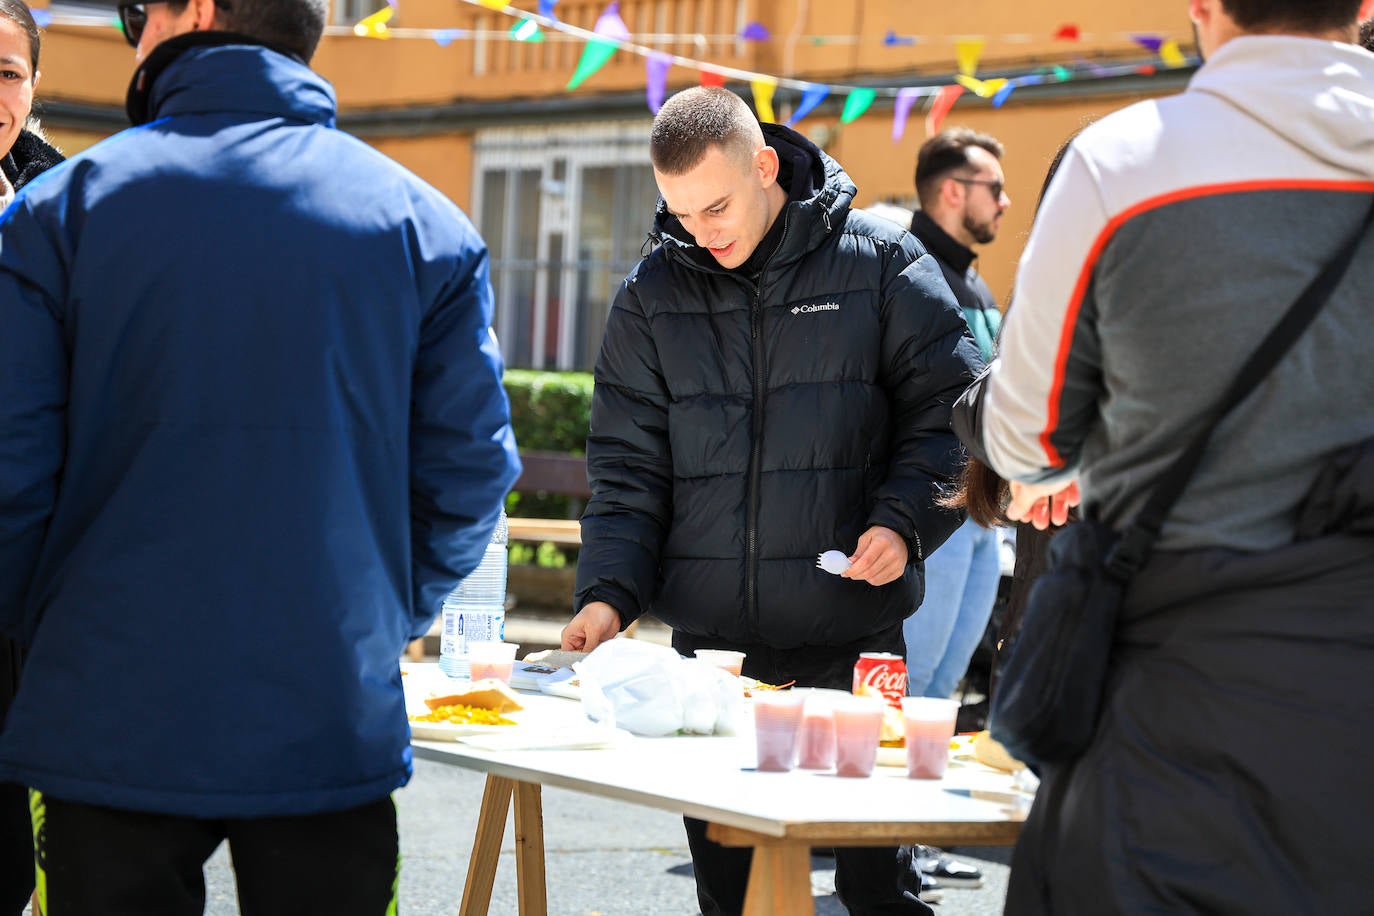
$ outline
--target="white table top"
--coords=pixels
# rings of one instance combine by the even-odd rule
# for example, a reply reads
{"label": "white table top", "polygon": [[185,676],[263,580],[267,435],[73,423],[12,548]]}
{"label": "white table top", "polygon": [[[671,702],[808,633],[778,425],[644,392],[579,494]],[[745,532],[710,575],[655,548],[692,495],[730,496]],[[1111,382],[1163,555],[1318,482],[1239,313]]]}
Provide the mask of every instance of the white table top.
{"label": "white table top", "polygon": [[[457,742],[414,740],[416,756],[525,782],[550,785],[674,812],[775,837],[817,836],[875,825],[918,841],[937,825],[948,831],[969,833],[966,842],[977,844],[980,826],[1019,824],[1029,811],[1031,796],[1017,789],[1011,775],[971,762],[952,761],[943,780],[907,779],[904,767],[877,766],[871,778],[839,778],[833,772],[797,770],[782,774],[756,772],[753,732],[731,737],[682,736],[647,738],[627,735],[615,746],[603,749],[486,751]],[[533,728],[539,723],[585,721],[579,702],[522,692],[527,709],[517,717]],[[432,674],[419,666],[409,666],[417,688]],[[989,842],[1006,842],[1007,831],[992,829]]]}

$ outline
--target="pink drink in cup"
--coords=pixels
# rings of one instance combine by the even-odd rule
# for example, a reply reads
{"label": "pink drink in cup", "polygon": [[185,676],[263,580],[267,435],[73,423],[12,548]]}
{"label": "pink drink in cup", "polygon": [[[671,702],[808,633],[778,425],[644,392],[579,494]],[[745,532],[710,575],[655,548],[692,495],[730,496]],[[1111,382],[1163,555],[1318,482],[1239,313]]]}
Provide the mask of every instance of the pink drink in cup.
{"label": "pink drink in cup", "polygon": [[802,769],[831,769],[835,766],[836,744],[833,705],[835,696],[845,696],[844,692],[821,689],[804,688],[803,718],[801,728],[798,767]]}
{"label": "pink drink in cup", "polygon": [[515,656],[518,645],[509,643],[492,641],[469,641],[468,646],[468,654],[471,680],[475,681],[491,677],[509,684],[512,676]]}
{"label": "pink drink in cup", "polygon": [[904,697],[902,702],[907,758],[908,778],[941,779],[945,773],[959,705],[958,700],[924,697]]}
{"label": "pink drink in cup", "polygon": [[885,703],[881,697],[851,695],[836,699],[833,708],[836,738],[836,775],[843,777],[869,777],[875,764],[880,738]]}
{"label": "pink drink in cup", "polygon": [[798,744],[803,708],[803,694],[788,691],[761,691],[755,693],[752,699],[757,749],[757,770],[768,772],[789,772],[796,763]]}

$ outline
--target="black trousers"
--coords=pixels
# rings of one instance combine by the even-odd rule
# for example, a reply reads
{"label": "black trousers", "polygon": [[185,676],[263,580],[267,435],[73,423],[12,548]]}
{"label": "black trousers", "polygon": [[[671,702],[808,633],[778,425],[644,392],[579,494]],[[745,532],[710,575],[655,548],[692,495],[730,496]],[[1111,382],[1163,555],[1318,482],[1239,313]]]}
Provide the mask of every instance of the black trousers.
{"label": "black trousers", "polygon": [[38,796],[33,812],[44,916],[202,916],[206,900],[203,865],[223,840],[230,845],[242,916],[387,916],[394,913],[399,857],[395,804],[390,797],[353,809],[312,815],[212,820],[123,811]]}
{"label": "black trousers", "polygon": [[[0,783],[0,916],[20,916],[30,899],[35,883],[33,844],[33,833],[30,821],[28,792],[24,786],[10,783]],[[23,657],[18,644],[0,636],[0,730],[18,686]]]}
{"label": "black trousers", "polygon": [[[679,653],[690,657],[697,648],[735,649],[746,653],[742,674],[770,684],[781,685],[795,680],[797,685],[851,690],[854,665],[861,651],[890,652],[906,658],[901,624],[845,647],[805,647],[783,651],[765,646],[733,644],[674,631],[672,645]],[[884,916],[900,914],[930,914],[934,911],[919,900],[920,876],[909,847],[836,847],[835,851],[837,896],[853,916]],[[722,846],[706,837],[706,822],[684,816],[702,916],[737,916],[742,912],[752,858],[752,849]]]}

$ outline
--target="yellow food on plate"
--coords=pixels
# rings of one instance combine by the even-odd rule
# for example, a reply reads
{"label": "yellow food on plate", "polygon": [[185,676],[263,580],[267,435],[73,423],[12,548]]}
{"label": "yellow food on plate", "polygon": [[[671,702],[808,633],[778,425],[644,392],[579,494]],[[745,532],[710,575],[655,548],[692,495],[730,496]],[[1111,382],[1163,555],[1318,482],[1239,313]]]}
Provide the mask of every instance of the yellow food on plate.
{"label": "yellow food on plate", "polygon": [[991,737],[988,731],[984,730],[976,734],[973,739],[973,751],[975,760],[993,768],[1008,771],[1014,771],[1024,768],[1025,764],[1017,760],[1008,753],[1004,746]]}
{"label": "yellow food on plate", "polygon": [[483,679],[473,682],[469,688],[455,693],[427,697],[423,702],[432,710],[446,706],[466,706],[489,710],[501,713],[517,711],[524,708],[514,691],[505,682],[495,679]]}
{"label": "yellow food on plate", "polygon": [[423,715],[409,716],[411,722],[447,723],[457,725],[512,725],[516,724],[513,720],[503,717],[495,710],[467,705],[442,705]]}

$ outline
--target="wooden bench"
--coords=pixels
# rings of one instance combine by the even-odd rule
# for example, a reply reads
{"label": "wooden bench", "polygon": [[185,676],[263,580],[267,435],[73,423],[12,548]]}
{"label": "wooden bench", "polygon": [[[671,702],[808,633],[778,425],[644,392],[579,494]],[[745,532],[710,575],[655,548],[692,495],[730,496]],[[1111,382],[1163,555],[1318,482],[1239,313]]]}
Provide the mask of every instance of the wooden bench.
{"label": "wooden bench", "polygon": [[[573,497],[584,501],[591,496],[584,456],[534,451],[521,452],[523,471],[512,489],[522,493],[542,493]],[[512,517],[508,519],[511,540],[536,543],[548,542],[563,546],[580,546],[580,522],[576,519],[551,519]]]}

